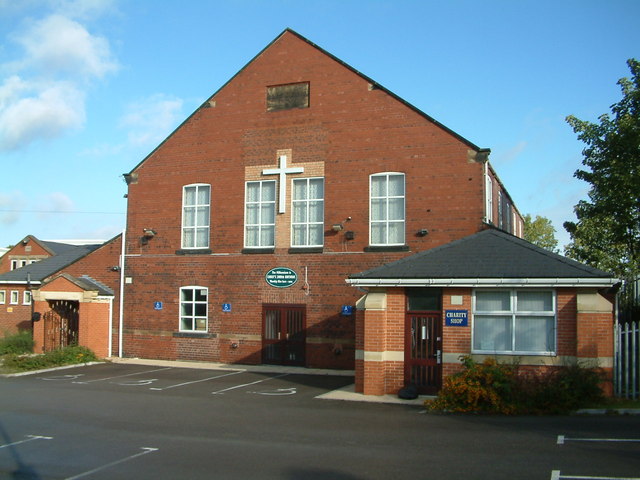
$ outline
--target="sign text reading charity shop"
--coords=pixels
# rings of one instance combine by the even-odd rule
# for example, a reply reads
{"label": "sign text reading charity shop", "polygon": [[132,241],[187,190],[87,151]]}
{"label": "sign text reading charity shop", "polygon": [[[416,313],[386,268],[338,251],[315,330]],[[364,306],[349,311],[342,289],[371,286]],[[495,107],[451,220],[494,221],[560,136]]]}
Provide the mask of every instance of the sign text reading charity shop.
{"label": "sign text reading charity shop", "polygon": [[293,285],[297,282],[297,276],[296,272],[289,268],[285,267],[278,267],[270,270],[266,273],[265,278],[266,282],[271,286],[279,288],[285,288],[289,287]]}

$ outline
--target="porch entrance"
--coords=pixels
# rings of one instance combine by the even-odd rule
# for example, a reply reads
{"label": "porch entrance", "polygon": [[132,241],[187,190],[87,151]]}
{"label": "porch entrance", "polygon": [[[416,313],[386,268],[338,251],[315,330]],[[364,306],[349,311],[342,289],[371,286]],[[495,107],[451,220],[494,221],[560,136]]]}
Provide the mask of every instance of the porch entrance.
{"label": "porch entrance", "polygon": [[48,301],[51,309],[43,314],[44,327],[44,350],[45,352],[63,348],[70,345],[74,345],[78,343],[79,320],[79,301],[58,300]]}
{"label": "porch entrance", "polygon": [[263,339],[262,362],[268,364],[304,366],[305,362],[306,327],[306,309],[304,305],[263,305]]}
{"label": "porch entrance", "polygon": [[407,313],[405,323],[405,350],[404,375],[405,385],[413,384],[418,388],[418,392],[422,394],[435,394],[440,390],[442,382],[442,312],[430,312],[428,313]]}

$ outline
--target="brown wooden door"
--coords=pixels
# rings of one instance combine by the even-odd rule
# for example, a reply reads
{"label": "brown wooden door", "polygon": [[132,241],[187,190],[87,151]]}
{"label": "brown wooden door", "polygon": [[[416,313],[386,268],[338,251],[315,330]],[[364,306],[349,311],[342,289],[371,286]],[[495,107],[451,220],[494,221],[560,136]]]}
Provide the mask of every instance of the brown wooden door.
{"label": "brown wooden door", "polygon": [[268,364],[291,365],[305,365],[306,321],[305,307],[298,305],[263,305],[263,349],[262,362]]}
{"label": "brown wooden door", "polygon": [[79,308],[78,302],[72,301],[54,301],[50,302],[51,310],[44,313],[43,317],[45,334],[44,343],[44,351],[50,351],[66,347],[66,346],[78,344],[79,316],[78,312]]}
{"label": "brown wooden door", "polygon": [[442,382],[442,312],[430,312],[428,313],[407,313],[405,325],[405,370],[404,375],[405,385],[414,384],[418,389],[419,393],[426,394],[434,394],[440,390]]}

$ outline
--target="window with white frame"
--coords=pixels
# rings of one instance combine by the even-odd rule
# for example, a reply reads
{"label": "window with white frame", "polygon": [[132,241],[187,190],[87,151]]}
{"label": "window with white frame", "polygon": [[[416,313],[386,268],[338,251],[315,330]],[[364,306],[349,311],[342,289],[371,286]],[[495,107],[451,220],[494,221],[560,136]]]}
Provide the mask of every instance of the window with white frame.
{"label": "window with white frame", "polygon": [[209,248],[210,210],[210,185],[201,184],[183,186],[182,238],[182,248],[186,249]]}
{"label": "window with white frame", "polygon": [[23,292],[23,304],[26,305],[30,305],[32,301],[32,292],[27,290]]}
{"label": "window with white frame", "polygon": [[292,246],[299,247],[317,247],[323,245],[324,233],[324,178],[302,178],[304,179],[293,179],[292,218]]}
{"label": "window with white frame", "polygon": [[2,290],[0,290],[0,304],[5,304],[6,302],[6,291]]}
{"label": "window with white frame", "polygon": [[15,290],[12,290],[10,294],[10,304],[17,305],[19,302],[19,291]]}
{"label": "window with white frame", "polygon": [[375,246],[405,245],[405,175],[401,173],[381,173],[370,176],[370,245]]}
{"label": "window with white frame", "polygon": [[10,270],[14,270],[18,268],[19,268],[19,261],[17,260],[11,260],[10,269]]}
{"label": "window with white frame", "polygon": [[486,220],[489,224],[493,222],[493,182],[491,176],[487,174],[486,179]]}
{"label": "window with white frame", "polygon": [[180,289],[180,331],[185,332],[207,332],[208,324],[208,288],[197,286],[187,286]]}
{"label": "window with white frame", "polygon": [[530,354],[528,355],[554,354],[556,350],[556,299],[555,292],[551,290],[477,290],[474,294],[473,337],[473,352],[477,353]]}
{"label": "window with white frame", "polygon": [[275,246],[275,218],[276,196],[276,182],[272,180],[267,181],[250,181],[246,183],[245,208],[245,247],[250,248],[266,248]]}

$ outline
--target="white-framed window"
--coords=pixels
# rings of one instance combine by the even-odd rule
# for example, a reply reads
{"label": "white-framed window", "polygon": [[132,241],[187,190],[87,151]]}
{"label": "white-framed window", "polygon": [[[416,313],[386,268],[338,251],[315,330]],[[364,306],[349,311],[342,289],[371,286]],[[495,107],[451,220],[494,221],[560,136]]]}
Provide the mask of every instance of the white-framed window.
{"label": "white-framed window", "polygon": [[262,248],[275,247],[275,218],[276,196],[276,183],[273,179],[264,181],[252,181],[246,182],[245,207],[245,247],[250,248]]}
{"label": "white-framed window", "polygon": [[324,178],[303,178],[293,180],[292,211],[293,211],[292,220],[291,245],[298,247],[317,247],[323,245],[324,237]]}
{"label": "white-framed window", "polygon": [[19,261],[14,259],[15,260],[11,260],[10,269],[10,270],[14,270],[18,268],[19,268]]}
{"label": "white-framed window", "polygon": [[19,291],[15,290],[12,290],[10,293],[10,304],[15,305],[17,305],[19,302]]}
{"label": "white-framed window", "polygon": [[405,177],[403,173],[388,172],[370,175],[370,244],[374,246],[399,245],[405,245]]}
{"label": "white-framed window", "polygon": [[23,293],[23,305],[30,305],[32,302],[32,295],[31,291],[25,290]]}
{"label": "white-framed window", "polygon": [[6,302],[6,291],[2,290],[0,290],[0,304],[5,304]]}
{"label": "white-framed window", "polygon": [[183,187],[182,229],[182,249],[209,248],[210,214],[210,185],[204,184],[194,184]]}
{"label": "white-framed window", "polygon": [[199,286],[186,286],[180,288],[180,319],[179,330],[182,332],[207,332],[208,326],[208,288]]}
{"label": "white-framed window", "polygon": [[472,353],[505,354],[549,355],[556,354],[556,296],[554,290],[531,290],[527,289],[499,290],[475,290],[473,301]]}
{"label": "white-framed window", "polygon": [[491,176],[487,174],[486,179],[486,220],[489,224],[493,222],[493,182]]}

